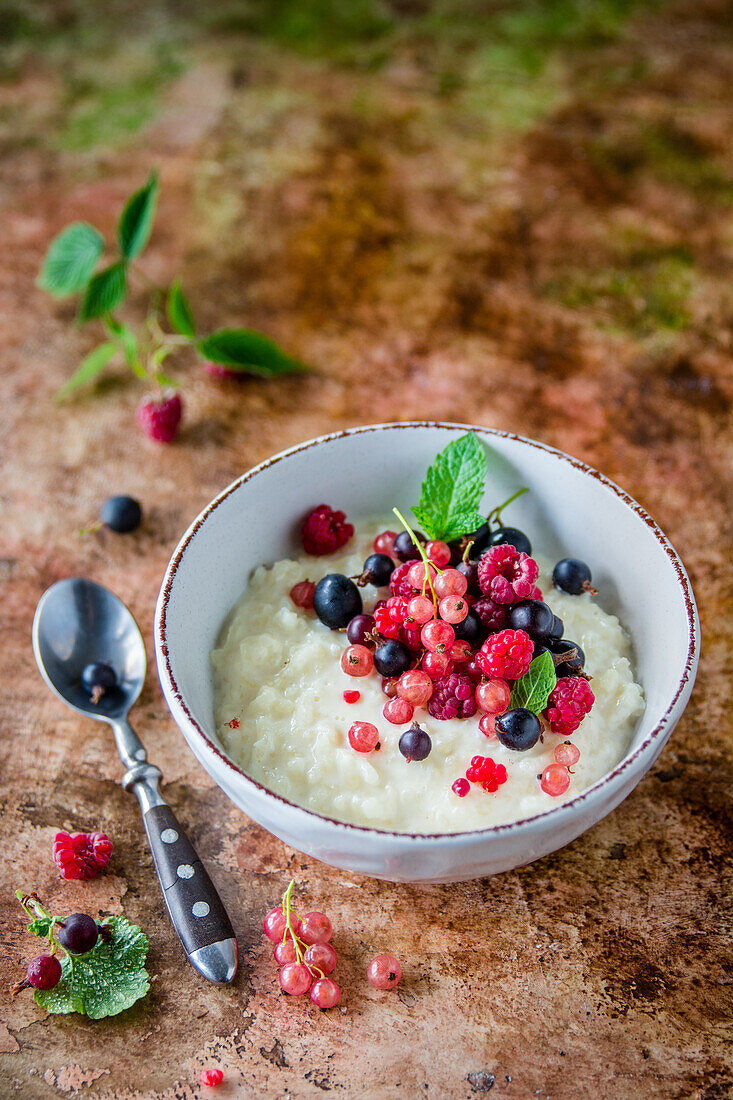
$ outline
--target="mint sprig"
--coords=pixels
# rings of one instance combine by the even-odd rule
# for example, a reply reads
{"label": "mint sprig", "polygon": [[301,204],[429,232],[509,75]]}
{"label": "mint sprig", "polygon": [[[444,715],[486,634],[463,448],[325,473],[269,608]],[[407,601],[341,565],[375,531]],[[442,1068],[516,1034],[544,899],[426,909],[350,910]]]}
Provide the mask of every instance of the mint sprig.
{"label": "mint sprig", "polygon": [[429,539],[449,541],[473,532],[485,522],[478,508],[484,491],[487,464],[486,448],[472,431],[449,444],[437,457],[429,468],[422,484],[419,503],[411,509],[417,522]]}
{"label": "mint sprig", "polygon": [[537,657],[533,659],[526,674],[514,683],[511,693],[510,708],[524,708],[535,714],[539,714],[546,708],[549,697],[556,684],[556,676],[554,662],[550,653],[546,651]]}

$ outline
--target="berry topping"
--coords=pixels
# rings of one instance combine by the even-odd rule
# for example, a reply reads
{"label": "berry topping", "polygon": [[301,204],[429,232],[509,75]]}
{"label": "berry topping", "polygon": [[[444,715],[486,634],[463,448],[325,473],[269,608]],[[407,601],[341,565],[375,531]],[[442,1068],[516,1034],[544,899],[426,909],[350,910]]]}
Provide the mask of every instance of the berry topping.
{"label": "berry topping", "polygon": [[439,607],[439,613],[442,619],[451,624],[457,624],[463,621],[467,616],[469,607],[464,597],[456,595],[449,595],[440,600]]}
{"label": "berry topping", "polygon": [[457,640],[451,648],[450,653],[451,660],[455,663],[463,663],[469,660],[472,654],[471,647],[467,641],[463,640]]}
{"label": "berry topping", "polygon": [[62,972],[61,964],[55,955],[40,955],[31,960],[27,967],[27,982],[31,987],[42,990],[48,990],[54,988],[60,980]]}
{"label": "berry topping", "polygon": [[315,981],[309,993],[310,1000],[318,1007],[324,1010],[334,1007],[339,1002],[340,996],[340,989],[337,983],[328,977],[324,977]]}
{"label": "berry topping", "polygon": [[389,582],[392,573],[395,567],[391,557],[385,554],[376,553],[371,555],[365,560],[362,574],[359,580],[359,586],[370,584],[377,587],[386,586]]}
{"label": "berry topping", "polygon": [[470,607],[465,618],[461,622],[454,624],[454,632],[456,640],[462,640],[468,642],[472,649],[479,647],[486,637],[487,631],[481,619],[477,613],[475,607]]}
{"label": "berry topping", "polygon": [[293,996],[298,996],[304,994],[310,989],[312,982],[312,975],[306,964],[294,963],[284,965],[279,973],[279,982],[284,992]]}
{"label": "berry topping", "polygon": [[320,556],[332,553],[344,546],[354,534],[354,527],[346,521],[346,514],[341,511],[335,511],[329,506],[325,504],[320,504],[307,515],[302,524],[301,531],[302,542],[305,552],[316,556]]}
{"label": "berry topping", "polygon": [[[395,537],[393,545],[393,554],[402,562],[411,562],[417,560],[420,556],[419,552],[412,539],[409,532],[403,531]],[[414,532],[415,536],[421,544],[425,542],[425,538],[420,532]]]}
{"label": "berry topping", "polygon": [[392,724],[397,725],[403,725],[411,721],[414,713],[414,706],[399,696],[396,695],[392,698],[388,699],[383,708],[383,715],[386,720]]}
{"label": "berry topping", "polygon": [[543,791],[556,798],[566,792],[570,784],[570,776],[567,768],[557,763],[551,763],[545,767],[541,775],[540,784]]}
{"label": "berry topping", "polygon": [[518,551],[530,555],[532,554],[532,549],[530,541],[526,535],[521,530],[511,527],[499,527],[492,531],[486,546],[491,547],[502,544],[508,544],[514,547]]}
{"label": "berry topping", "polygon": [[412,567],[413,561],[406,561],[395,568],[391,575],[389,583],[390,590],[394,596],[400,596],[410,599],[415,593],[415,589],[408,579],[408,575]]}
{"label": "berry topping", "polygon": [[138,406],[136,413],[137,420],[144,433],[157,442],[164,443],[170,442],[176,435],[183,410],[181,395],[177,393],[159,400],[151,398],[145,401]]}
{"label": "berry topping", "polygon": [[96,922],[91,916],[81,913],[76,913],[71,915],[57,925],[59,929],[58,938],[59,942],[64,949],[73,954],[84,954],[94,947],[99,937],[99,929]]}
{"label": "berry topping", "polygon": [[576,643],[567,639],[549,643],[550,650],[556,657],[556,673],[559,678],[579,675],[583,668],[585,659],[584,650]]}
{"label": "berry topping", "polygon": [[341,662],[341,667],[346,674],[355,677],[362,677],[370,674],[374,665],[374,659],[370,650],[362,645],[352,645],[347,648],[342,655]]}
{"label": "berry topping", "polygon": [[412,657],[410,651],[402,642],[395,640],[389,640],[378,646],[374,654],[374,666],[379,674],[385,677],[397,677],[410,668]]}
{"label": "berry topping", "polygon": [[370,982],[375,988],[382,990],[389,990],[395,987],[401,979],[402,974],[401,965],[395,956],[388,954],[376,956],[368,966],[367,975]]}
{"label": "berry topping", "polygon": [[478,564],[479,583],[483,594],[500,604],[510,605],[532,596],[539,573],[538,565],[530,556],[505,543],[493,547],[482,556]]}
{"label": "berry topping", "polygon": [[345,690],[343,694],[344,701],[348,704],[354,704],[358,702],[361,697],[361,693],[357,690]]}
{"label": "berry topping", "polygon": [[423,626],[421,632],[421,638],[424,646],[430,651],[436,653],[444,653],[450,650],[455,641],[455,631],[449,623],[441,620],[432,620]]}
{"label": "berry topping", "polygon": [[367,753],[373,751],[379,743],[379,732],[376,726],[371,723],[365,722],[355,722],[350,728],[348,732],[348,739],[351,746],[355,751],[362,753]]}
{"label": "berry topping", "polygon": [[490,740],[497,740],[495,725],[497,715],[484,714],[479,721],[479,729],[486,738]]}
{"label": "berry topping", "polygon": [[374,609],[374,619],[376,631],[386,638],[394,639],[399,638],[401,628],[407,621],[409,617],[409,600],[404,597],[392,597],[381,606]]}
{"label": "berry topping", "polygon": [[408,763],[412,761],[422,761],[430,754],[432,747],[431,737],[417,723],[413,723],[411,727],[401,735],[399,742],[399,750]]}
{"label": "berry topping", "polygon": [[584,562],[577,559],[567,558],[561,560],[555,565],[552,576],[553,582],[556,587],[570,594],[578,595],[585,591],[595,594],[596,590],[591,585],[592,576],[589,566]]}
{"label": "berry topping", "polygon": [[303,942],[308,945],[313,945],[319,943],[327,943],[332,935],[332,925],[330,919],[323,913],[319,911],[313,911],[305,915],[301,920],[299,935]]}
{"label": "berry topping", "polygon": [[64,879],[87,880],[95,878],[108,862],[113,850],[112,843],[106,835],[98,832],[70,834],[60,830],[54,838],[53,849],[53,857]]}
{"label": "berry topping", "polygon": [[477,755],[472,758],[471,763],[466,772],[466,778],[471,782],[481,785],[483,789],[489,793],[494,793],[506,782],[508,777],[506,769],[503,765],[497,765],[491,757],[487,758]]}
{"label": "berry topping", "polygon": [[304,955],[304,960],[310,969],[318,971],[325,975],[331,973],[335,968],[337,961],[337,954],[331,943],[323,942],[318,942],[308,947]]}
{"label": "berry topping", "polygon": [[428,703],[428,710],[432,717],[443,720],[458,718],[468,718],[474,715],[477,709],[475,694],[475,686],[470,677],[464,674],[454,672],[438,680],[435,686],[433,694]]}
{"label": "berry topping", "polygon": [[475,601],[472,609],[484,628],[484,635],[488,632],[495,633],[505,628],[509,621],[509,606],[497,603],[489,597],[482,597]]}
{"label": "berry topping", "polygon": [[140,504],[134,498],[124,495],[110,497],[103,505],[100,514],[101,522],[111,530],[117,533],[127,533],[139,528],[142,518],[142,512]]}
{"label": "berry topping", "polygon": [[201,1071],[199,1080],[202,1086],[209,1088],[214,1088],[219,1086],[222,1082],[224,1078],[223,1071],[219,1068],[206,1068]]}
{"label": "berry topping", "polygon": [[475,561],[470,560],[468,561],[460,561],[456,566],[456,571],[462,574],[466,578],[468,586],[466,590],[467,594],[478,596],[481,592],[478,579],[478,567]]}
{"label": "berry topping", "polygon": [[475,696],[478,707],[484,714],[495,716],[504,713],[510,704],[511,691],[507,683],[500,679],[494,679],[478,684],[475,690]]}
{"label": "berry topping", "polygon": [[527,672],[533,658],[533,644],[526,631],[506,629],[497,634],[490,635],[476,655],[476,660],[479,666],[488,677],[507,680],[517,680]]}
{"label": "berry topping", "polygon": [[555,615],[553,615],[553,626],[548,636],[551,641],[559,640],[562,638],[564,631],[564,622]]}
{"label": "berry topping", "polygon": [[422,595],[418,595],[409,600],[407,607],[408,620],[421,625],[431,620],[434,616],[434,607],[432,601],[428,598]]}
{"label": "berry topping", "polygon": [[421,663],[421,667],[433,681],[437,681],[451,673],[453,669],[453,662],[447,652],[434,652],[428,651],[423,657]]}
{"label": "berry topping", "polygon": [[593,692],[589,684],[583,677],[573,676],[558,679],[557,683],[550,696],[546,713],[551,730],[555,733],[568,736],[576,731],[585,717],[591,710],[595,700]]}
{"label": "berry topping", "polygon": [[397,695],[398,679],[393,677],[387,677],[382,679],[382,690],[385,696],[390,699],[395,697]]}
{"label": "berry topping", "polygon": [[451,790],[459,797],[465,797],[470,792],[470,784],[468,780],[464,778],[458,778],[452,785]]}
{"label": "berry topping", "polygon": [[540,600],[528,599],[513,605],[509,610],[509,626],[515,630],[522,629],[534,640],[544,639],[548,638],[553,628],[555,617],[549,606]]}
{"label": "berry topping", "polygon": [[351,619],[346,629],[346,634],[348,639],[351,643],[366,646],[369,648],[374,648],[374,641],[370,636],[375,627],[375,621],[374,616],[365,614],[360,614]]}
{"label": "berry topping", "polygon": [[396,532],[389,530],[385,530],[376,536],[373,544],[373,548],[376,553],[392,555],[393,551],[394,543],[396,536]]}
{"label": "berry topping", "polygon": [[457,569],[447,569],[437,576],[434,581],[434,587],[436,595],[439,599],[452,595],[461,596],[466,594],[468,587],[468,580],[466,576]]}
{"label": "berry topping", "polygon": [[434,687],[433,682],[426,672],[418,669],[410,669],[402,674],[397,683],[397,694],[415,707],[425,706],[432,695]]}
{"label": "berry topping", "polygon": [[319,581],[315,588],[313,605],[318,618],[327,626],[333,629],[345,628],[353,617],[362,612],[362,600],[358,589],[352,580],[341,574],[332,573],[327,575]]}
{"label": "berry topping", "polygon": [[93,662],[83,668],[81,676],[82,686],[90,695],[92,703],[96,705],[105,694],[116,688],[118,682],[117,675],[113,667],[107,662]]}
{"label": "berry topping", "polygon": [[532,712],[524,708],[515,708],[496,718],[494,726],[496,734],[499,740],[506,748],[516,751],[525,751],[531,749],[538,742],[541,732],[541,726],[538,717]]}
{"label": "berry topping", "polygon": [[312,609],[313,607],[316,585],[308,579],[295,584],[289,594],[292,601],[296,606],[305,609]]}
{"label": "berry topping", "polygon": [[428,543],[425,547],[426,554],[429,560],[435,564],[438,568],[442,568],[448,565],[451,560],[452,554],[450,546],[442,540],[436,540]]}
{"label": "berry topping", "polygon": [[565,741],[555,747],[554,752],[554,758],[557,763],[566,767],[571,767],[577,762],[580,757],[580,752],[578,748],[569,741]]}

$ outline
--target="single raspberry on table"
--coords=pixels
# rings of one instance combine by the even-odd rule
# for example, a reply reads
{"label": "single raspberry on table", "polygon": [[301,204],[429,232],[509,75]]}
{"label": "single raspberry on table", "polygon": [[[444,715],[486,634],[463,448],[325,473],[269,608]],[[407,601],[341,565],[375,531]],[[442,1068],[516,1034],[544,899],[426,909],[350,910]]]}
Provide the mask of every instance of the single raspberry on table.
{"label": "single raspberry on table", "polygon": [[546,714],[552,732],[567,736],[575,732],[594,704],[595,698],[589,683],[581,675],[559,678],[549,698]]}
{"label": "single raspberry on table", "polygon": [[433,694],[428,703],[428,710],[432,717],[443,720],[455,718],[467,718],[472,716],[476,713],[477,707],[475,696],[475,685],[469,676],[457,673],[452,673],[443,677],[435,683]]}
{"label": "single raspberry on table", "polygon": [[93,879],[108,864],[113,848],[112,843],[106,835],[98,832],[70,834],[64,831],[59,831],[54,838],[53,849],[53,857],[64,879],[86,880]]}
{"label": "single raspberry on table", "polygon": [[499,604],[510,605],[524,599],[530,598],[535,589],[539,571],[536,561],[524,552],[517,551],[515,547],[507,543],[493,547],[481,556],[478,565],[478,579],[483,594]]}
{"label": "single raspberry on table", "polygon": [[183,410],[183,403],[180,395],[176,394],[160,399],[150,398],[140,404],[136,412],[136,417],[140,426],[146,435],[158,442],[165,443],[170,442],[176,435]]}
{"label": "single raspberry on table", "polygon": [[532,660],[534,645],[528,634],[523,630],[505,629],[496,634],[490,635],[476,655],[476,661],[480,668],[488,677],[514,681],[523,676],[528,670]]}
{"label": "single raspberry on table", "polygon": [[222,1082],[224,1078],[223,1071],[219,1068],[206,1068],[201,1071],[199,1080],[204,1087],[211,1088],[218,1087]]}
{"label": "single raspberry on table", "polygon": [[487,629],[492,633],[497,632],[505,628],[508,622],[509,605],[497,603],[489,597],[482,597],[474,602],[473,609]]}
{"label": "single raspberry on table", "polygon": [[301,532],[304,550],[308,553],[317,556],[325,555],[334,552],[344,546],[354,534],[354,527],[346,521],[346,514],[342,511],[335,511],[329,506],[325,504],[320,504],[308,514],[303,522]]}
{"label": "single raspberry on table", "polygon": [[389,586],[391,591],[394,596],[401,596],[409,599],[416,594],[417,591],[412,584],[408,581],[407,576],[411,568],[416,563],[413,561],[407,561],[397,566],[393,571],[390,578]]}

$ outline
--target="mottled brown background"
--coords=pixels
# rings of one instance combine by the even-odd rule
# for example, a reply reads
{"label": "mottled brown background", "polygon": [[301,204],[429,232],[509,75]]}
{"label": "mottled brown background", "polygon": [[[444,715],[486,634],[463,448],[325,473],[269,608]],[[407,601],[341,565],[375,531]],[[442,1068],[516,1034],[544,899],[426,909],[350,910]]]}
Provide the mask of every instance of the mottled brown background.
{"label": "mottled brown background", "polygon": [[[729,823],[730,506],[732,105],[731,9],[716,0],[664,4],[624,0],[481,2],[272,0],[196,5],[1,1],[0,6],[0,382],[3,455],[1,545],[2,989],[14,982],[33,947],[11,895],[15,886],[36,887],[53,908],[121,911],[149,931],[152,989],[146,1000],[110,1022],[47,1016],[27,995],[0,998],[0,1091],[3,1097],[192,1098],[202,1065],[219,1063],[227,1074],[219,1096],[494,1097],[722,1098],[733,1094],[730,1054]],[[135,721],[166,778],[165,789],[219,883],[239,935],[243,964],[234,988],[212,988],[187,968],[164,914],[134,802],[118,786],[121,771],[108,732],[65,711],[38,678],[29,642],[33,609],[44,588],[63,576],[84,573],[112,587],[130,605],[150,643],[154,598],[171,549],[197,510],[236,475],[275,451],[330,428],[411,417],[466,420],[530,434],[586,459],[623,484],[668,531],[689,568],[700,606],[704,652],[692,702],[658,764],[616,813],[557,855],[498,879],[418,890],[360,879],[300,857],[249,822],[203,774],[172,724],[151,669]],[[55,304],[33,285],[47,241],[69,220],[86,217],[110,233],[121,202],[156,163],[162,172],[158,226],[143,267],[163,282],[179,271],[203,327],[245,323],[265,329],[318,370],[284,382],[216,382],[191,361],[178,364],[188,411],[178,443],[158,448],[135,431],[138,385],[115,369],[90,394],[56,409],[51,396],[99,335],[73,326],[73,305]],[[328,1014],[280,997],[260,920],[293,874],[303,906],[324,906],[334,917],[344,1007]],[[59,827],[104,829],[116,842],[110,871],[87,886],[60,882],[49,857]],[[133,493],[145,504],[145,527],[134,536],[77,535],[112,490]],[[401,956],[406,978],[397,993],[379,994],[363,978],[369,956],[386,948]]]}

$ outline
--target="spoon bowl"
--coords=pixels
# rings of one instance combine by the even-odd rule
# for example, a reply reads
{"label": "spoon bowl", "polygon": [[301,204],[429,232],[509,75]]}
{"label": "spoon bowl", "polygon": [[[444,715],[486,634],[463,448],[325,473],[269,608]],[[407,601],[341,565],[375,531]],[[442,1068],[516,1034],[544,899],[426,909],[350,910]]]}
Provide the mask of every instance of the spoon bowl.
{"label": "spoon bowl", "polygon": [[[37,606],[33,627],[33,649],[42,674],[50,688],[76,711],[98,720],[108,721],[120,718],[127,714],[141,692],[146,672],[146,658],[143,640],[136,623],[125,605],[110,591],[88,579],[70,578],[58,582],[48,589]],[[117,674],[118,685],[103,694],[97,703],[93,703],[81,680],[84,666],[96,661],[107,661]]]}

